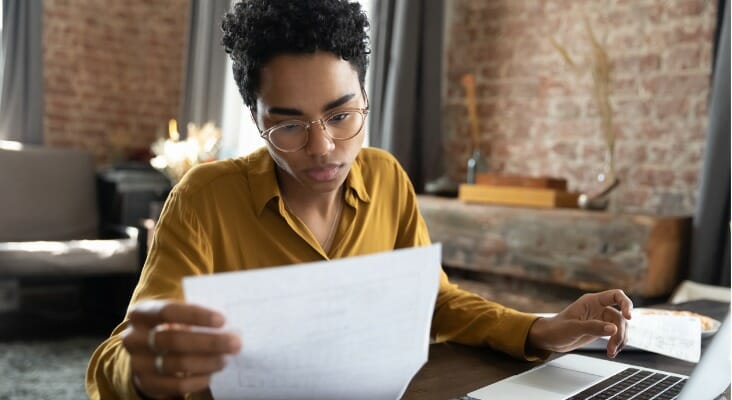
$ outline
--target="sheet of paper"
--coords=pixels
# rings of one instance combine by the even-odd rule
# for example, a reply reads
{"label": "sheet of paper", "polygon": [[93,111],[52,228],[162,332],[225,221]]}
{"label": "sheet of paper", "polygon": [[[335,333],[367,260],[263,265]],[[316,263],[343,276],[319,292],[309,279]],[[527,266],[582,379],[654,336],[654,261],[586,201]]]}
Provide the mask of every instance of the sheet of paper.
{"label": "sheet of paper", "polygon": [[429,246],[323,262],[184,278],[183,285],[186,300],[221,311],[228,321],[225,328],[240,333],[243,345],[239,354],[231,357],[225,369],[212,377],[211,389],[215,399],[397,399],[401,397],[411,379],[427,360],[431,320],[439,284],[441,245]]}
{"label": "sheet of paper", "polygon": [[[701,354],[701,325],[698,319],[692,317],[682,316],[656,315],[641,314],[635,313],[629,322],[628,339],[623,351],[648,351],[692,362],[698,362]],[[606,351],[609,336],[605,336],[583,346],[579,350]],[[535,315],[547,318],[554,317],[556,313],[535,313]]]}
{"label": "sheet of paper", "polygon": [[627,345],[675,358],[691,362],[698,362],[701,354],[701,323],[697,318],[684,316],[654,315],[635,315],[628,323],[628,338]]}

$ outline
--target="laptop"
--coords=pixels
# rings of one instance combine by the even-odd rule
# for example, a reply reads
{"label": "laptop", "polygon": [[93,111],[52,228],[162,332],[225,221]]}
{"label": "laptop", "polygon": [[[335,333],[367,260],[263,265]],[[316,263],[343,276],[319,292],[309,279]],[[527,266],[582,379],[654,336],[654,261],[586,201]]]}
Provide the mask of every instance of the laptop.
{"label": "laptop", "polygon": [[724,391],[730,383],[730,318],[728,314],[700,361],[690,376],[686,376],[617,362],[574,354],[569,354],[553,360],[524,373],[507,378],[469,393],[467,397],[479,400],[526,399],[567,400],[590,399],[608,399],[667,400],[672,399],[693,400],[714,399]]}

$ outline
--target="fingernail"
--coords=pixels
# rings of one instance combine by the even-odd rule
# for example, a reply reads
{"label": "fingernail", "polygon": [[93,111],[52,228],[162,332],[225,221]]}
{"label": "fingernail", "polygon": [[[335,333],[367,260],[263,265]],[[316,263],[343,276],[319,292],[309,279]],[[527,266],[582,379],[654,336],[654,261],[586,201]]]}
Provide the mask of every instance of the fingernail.
{"label": "fingernail", "polygon": [[241,342],[239,338],[237,337],[233,337],[229,339],[229,348],[235,351],[237,351],[239,350],[241,346]]}
{"label": "fingernail", "polygon": [[212,314],[212,315],[210,320],[212,325],[217,326],[223,325],[225,321],[224,317],[220,314],[216,313]]}
{"label": "fingernail", "polygon": [[613,332],[614,332],[615,329],[613,325],[605,325],[604,330],[604,332],[609,334]]}

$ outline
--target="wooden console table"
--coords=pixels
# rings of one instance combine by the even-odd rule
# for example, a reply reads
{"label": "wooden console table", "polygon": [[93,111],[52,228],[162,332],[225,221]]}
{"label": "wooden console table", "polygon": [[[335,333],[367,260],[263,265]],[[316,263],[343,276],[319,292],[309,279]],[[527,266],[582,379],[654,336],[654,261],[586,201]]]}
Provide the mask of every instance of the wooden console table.
{"label": "wooden console table", "polygon": [[464,272],[473,280],[494,281],[498,276],[538,284],[537,290],[542,292],[542,285],[556,285],[584,292],[620,288],[636,298],[657,298],[669,295],[685,270],[691,222],[691,216],[658,216],[561,209],[540,209],[470,204],[454,199],[425,196],[419,196],[419,206],[428,226],[432,240],[443,244],[443,263],[449,271]]}

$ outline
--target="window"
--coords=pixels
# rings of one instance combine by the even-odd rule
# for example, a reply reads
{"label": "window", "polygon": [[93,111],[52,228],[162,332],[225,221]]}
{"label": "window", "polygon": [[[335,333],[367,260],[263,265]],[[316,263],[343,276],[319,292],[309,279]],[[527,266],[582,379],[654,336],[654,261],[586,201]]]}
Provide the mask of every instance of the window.
{"label": "window", "polygon": [[219,155],[220,159],[236,157],[247,154],[260,147],[265,145],[265,141],[260,137],[259,132],[251,117],[248,109],[244,104],[233,75],[231,58],[227,56],[224,90],[222,125],[222,138],[221,149]]}

